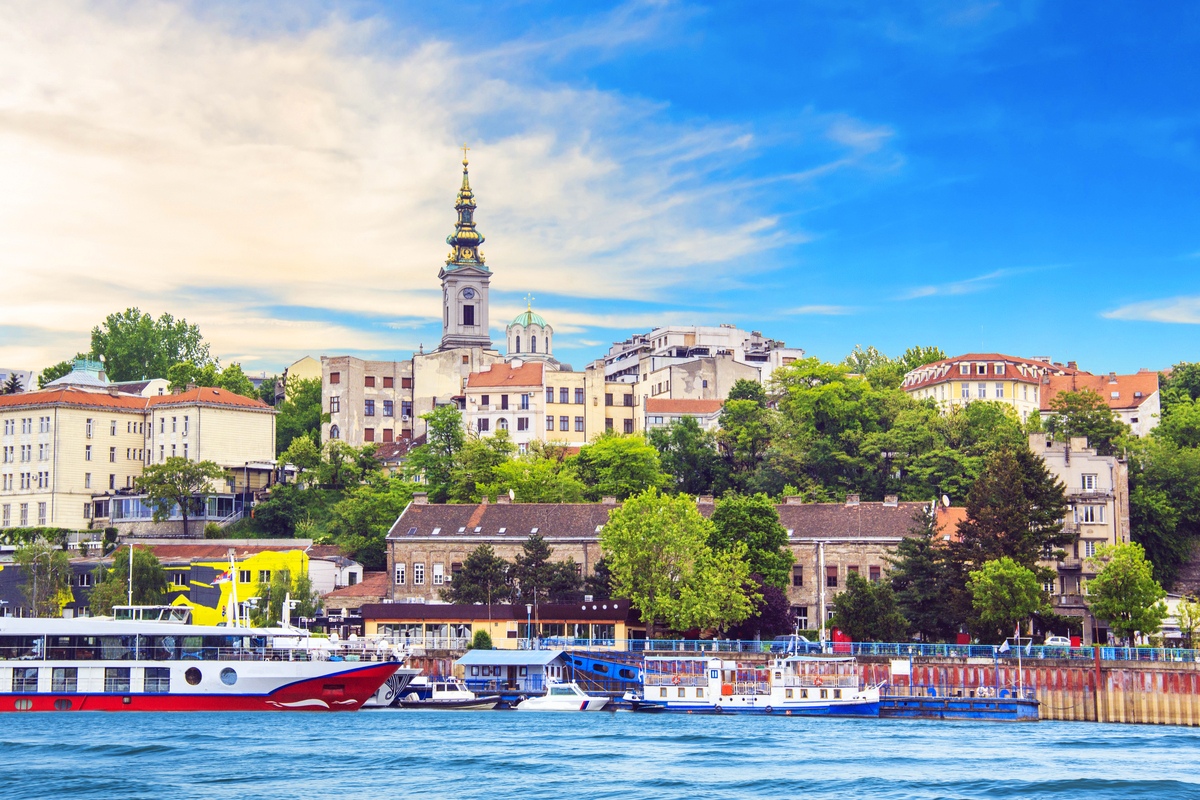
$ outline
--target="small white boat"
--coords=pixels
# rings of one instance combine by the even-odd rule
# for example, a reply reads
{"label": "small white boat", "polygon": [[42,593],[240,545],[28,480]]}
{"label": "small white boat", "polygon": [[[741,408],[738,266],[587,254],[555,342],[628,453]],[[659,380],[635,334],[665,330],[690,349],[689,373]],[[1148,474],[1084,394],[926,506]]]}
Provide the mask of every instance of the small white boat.
{"label": "small white boat", "polygon": [[567,683],[550,683],[545,694],[521,701],[515,708],[519,711],[596,711],[602,709],[608,702],[609,698],[604,696],[592,696],[583,691],[575,682]]}
{"label": "small white boat", "polygon": [[500,702],[500,695],[491,695],[481,696],[468,689],[462,682],[454,678],[434,676],[414,679],[408,687],[410,691],[401,695],[395,706],[402,708],[415,709],[466,710],[491,710]]}

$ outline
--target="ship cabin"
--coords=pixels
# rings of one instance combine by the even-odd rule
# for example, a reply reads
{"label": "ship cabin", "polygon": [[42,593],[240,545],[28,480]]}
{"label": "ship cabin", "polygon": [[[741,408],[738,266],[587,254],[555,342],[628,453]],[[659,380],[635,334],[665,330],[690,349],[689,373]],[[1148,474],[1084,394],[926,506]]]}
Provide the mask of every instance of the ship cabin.
{"label": "ship cabin", "polygon": [[568,663],[562,650],[471,650],[455,662],[455,673],[463,678],[468,688],[479,695],[501,694],[505,696],[543,694],[548,682],[570,680]]}

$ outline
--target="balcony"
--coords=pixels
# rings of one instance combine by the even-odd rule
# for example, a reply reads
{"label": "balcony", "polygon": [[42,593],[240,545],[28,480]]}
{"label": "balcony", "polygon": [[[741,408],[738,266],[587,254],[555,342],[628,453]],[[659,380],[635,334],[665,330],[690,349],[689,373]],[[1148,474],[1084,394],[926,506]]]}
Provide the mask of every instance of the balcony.
{"label": "balcony", "polygon": [[1054,595],[1053,600],[1054,608],[1073,609],[1084,609],[1087,605],[1085,597],[1075,594],[1068,594],[1066,595]]}
{"label": "balcony", "polygon": [[1063,558],[1058,561],[1058,569],[1061,571],[1077,571],[1082,569],[1083,565],[1082,558],[1068,556]]}

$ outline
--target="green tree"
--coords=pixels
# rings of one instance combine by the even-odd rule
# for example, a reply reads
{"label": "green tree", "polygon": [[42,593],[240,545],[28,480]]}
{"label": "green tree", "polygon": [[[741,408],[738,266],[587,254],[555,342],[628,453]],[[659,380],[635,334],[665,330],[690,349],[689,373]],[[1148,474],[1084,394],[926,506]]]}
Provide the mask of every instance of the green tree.
{"label": "green tree", "polygon": [[1131,641],[1138,632],[1151,636],[1158,632],[1167,613],[1166,605],[1162,601],[1166,594],[1161,585],[1154,579],[1150,563],[1146,560],[1144,549],[1136,543],[1127,543],[1101,547],[1094,558],[1089,561],[1095,565],[1102,565],[1097,576],[1088,582],[1088,600],[1091,611],[1097,618],[1107,621],[1111,630],[1126,641]]}
{"label": "green tree", "polygon": [[248,398],[259,399],[259,392],[244,372],[239,362],[233,362],[223,369],[218,380],[217,387]]}
{"label": "green tree", "polygon": [[1045,609],[1045,598],[1037,577],[1033,571],[1005,555],[998,559],[985,562],[980,568],[969,573],[968,584],[976,617],[976,627],[981,638],[998,643],[1015,630],[1018,623]]}
{"label": "green tree", "polygon": [[34,617],[60,617],[64,607],[73,600],[70,586],[72,570],[67,553],[43,540],[37,540],[19,547],[14,554],[14,560],[24,577],[21,588]]}
{"label": "green tree", "polygon": [[606,557],[600,557],[593,565],[591,574],[584,578],[584,593],[593,597],[596,601],[612,599],[612,577]]}
{"label": "green tree", "polygon": [[430,501],[437,503],[447,502],[450,492],[453,472],[457,455],[464,445],[465,439],[461,415],[456,407],[447,405],[438,407],[421,417],[427,424],[426,443],[410,451],[407,468],[409,476],[424,481],[428,488]]}
{"label": "green tree", "polygon": [[331,440],[323,447],[323,458],[318,470],[320,483],[327,488],[339,490],[358,484],[362,478],[362,471],[359,465],[359,450],[346,442],[339,440]]}
{"label": "green tree", "polygon": [[494,649],[493,642],[487,630],[476,630],[468,649],[474,650],[489,650]]}
{"label": "green tree", "polygon": [[640,435],[624,435],[607,432],[597,437],[589,444],[584,446],[575,460],[575,467],[580,478],[587,488],[587,499],[598,500],[605,496],[612,496],[622,500],[650,488],[661,488],[668,479],[662,472],[657,450]]}
{"label": "green tree", "polygon": [[1174,404],[1182,400],[1193,400],[1200,399],[1200,362],[1181,362],[1174,365],[1168,373],[1159,373],[1159,382],[1163,416],[1168,416]]}
{"label": "green tree", "polygon": [[760,382],[743,378],[735,381],[726,399],[727,401],[742,400],[749,400],[755,402],[760,408],[766,408],[768,404],[768,399],[765,388]]}
{"label": "green tree", "polygon": [[564,602],[582,598],[582,580],[578,575],[574,561],[552,562],[553,549],[549,547],[541,534],[531,534],[522,545],[522,552],[517,555],[509,571],[509,578],[512,588],[512,603],[517,604],[556,602]]}
{"label": "green tree", "polygon": [[295,536],[296,525],[305,516],[307,493],[297,485],[278,484],[271,488],[268,499],[257,504],[254,508],[254,520],[258,528],[272,538],[290,538]]}
{"label": "green tree", "polygon": [[225,475],[223,468],[211,461],[191,461],[182,457],[171,456],[161,463],[144,466],[142,475],[135,479],[135,488],[146,496],[145,502],[152,507],[155,522],[159,522],[170,517],[175,508],[179,509],[182,519],[184,536],[188,536],[188,520],[204,501],[203,495],[211,490],[212,483]]}
{"label": "green tree", "polygon": [[91,352],[96,356],[104,355],[107,377],[113,381],[127,381],[158,377],[166,377],[171,366],[181,362],[190,362],[200,365],[212,363],[208,345],[203,339],[197,326],[187,324],[186,320],[175,320],[171,314],[165,313],[156,320],[136,308],[130,308],[121,313],[110,314],[102,324],[93,328],[91,335]]}
{"label": "green tree", "polygon": [[1200,447],[1200,402],[1186,397],[1171,404],[1167,413],[1163,414],[1159,425],[1154,431],[1154,435],[1171,443],[1177,447],[1194,449]]}
{"label": "green tree", "polygon": [[450,585],[440,591],[440,598],[447,602],[461,604],[483,604],[490,605],[502,599],[510,599],[509,572],[512,564],[496,555],[491,545],[481,544],[470,553],[463,562],[461,571],[455,575]]}
{"label": "green tree", "polygon": [[791,633],[795,630],[796,620],[790,601],[784,591],[762,581],[761,576],[750,574],[750,580],[754,585],[752,591],[762,598],[756,602],[752,614],[746,619],[728,628],[726,633],[729,638],[739,640],[771,639],[775,636]]}
{"label": "green tree", "polygon": [[314,617],[321,606],[320,595],[314,590],[311,580],[307,574],[291,575],[289,569],[273,570],[270,582],[258,582],[256,589],[257,603],[252,604],[251,625],[269,627],[280,625],[284,617],[284,604],[289,602],[293,604],[289,618]]}
{"label": "green tree", "polygon": [[586,488],[576,475],[573,466],[567,461],[546,457],[535,452],[531,452],[523,456],[497,464],[492,471],[493,481],[480,487],[481,494],[493,499],[511,492],[516,503],[578,503],[584,499]]}
{"label": "green tree", "polygon": [[292,439],[288,446],[279,457],[278,464],[282,467],[290,464],[296,468],[296,483],[305,484],[314,475],[318,475],[322,462],[322,451],[313,439],[306,435],[302,435]]}
{"label": "green tree", "polygon": [[363,564],[365,569],[378,570],[386,568],[386,536],[388,531],[411,500],[419,485],[393,477],[380,484],[365,484],[352,488],[330,510],[329,530],[335,541],[347,555]]}
{"label": "green tree", "polygon": [[482,498],[486,487],[496,482],[498,468],[509,461],[517,450],[506,431],[502,430],[491,436],[468,438],[454,458],[447,498],[450,502],[479,502]]}
{"label": "green tree", "polygon": [[600,537],[615,594],[629,599],[647,624],[649,638],[656,638],[663,625],[681,631],[703,624],[735,624],[750,615],[755,598],[744,588],[749,572],[739,550],[715,557],[707,542],[712,533],[712,524],[699,513],[694,502],[687,496],[672,497],[663,495],[656,489],[649,489],[630,498],[621,506],[611,511]]}
{"label": "green tree", "polygon": [[947,562],[947,549],[939,539],[942,533],[937,524],[936,517],[923,509],[915,515],[908,535],[898,543],[889,561],[889,577],[895,596],[898,609],[908,622],[910,631],[918,634],[923,642],[946,640],[954,633],[960,620],[954,618],[952,606],[948,601],[949,571],[951,567]]}
{"label": "green tree", "polygon": [[773,413],[754,400],[731,399],[726,401],[720,413],[718,430],[715,437],[728,470],[730,483],[742,491],[748,488],[754,473],[761,464],[772,438],[771,422]]}
{"label": "green tree", "polygon": [[276,420],[276,448],[279,453],[286,452],[293,442],[299,438],[309,438],[315,446],[320,444],[320,431],[322,420],[322,406],[321,383],[320,378],[304,379],[293,377],[288,379],[285,389],[285,398],[279,407],[279,413]]}
{"label": "green tree", "polygon": [[1148,439],[1133,439],[1126,442],[1129,457],[1131,538],[1143,546],[1153,566],[1156,579],[1168,587],[1174,582],[1181,566],[1189,560],[1200,533],[1200,448],[1181,447],[1169,436],[1155,430]]}
{"label": "green tree", "polygon": [[909,347],[897,360],[902,364],[905,373],[922,366],[948,358],[943,350],[935,346],[918,346]]}
{"label": "green tree", "polygon": [[[100,566],[93,572],[94,584],[89,600],[89,608],[92,614],[98,616],[112,616],[114,606],[124,606],[130,603],[129,561],[130,547],[126,546],[114,551],[112,565],[108,567]],[[149,548],[133,547],[132,605],[159,605],[165,601],[168,589],[167,575],[160,561]]]}
{"label": "green tree", "polygon": [[8,395],[20,393],[24,390],[21,379],[17,374],[13,373],[9,377],[0,388],[0,395]]}
{"label": "green tree", "polygon": [[789,585],[794,557],[788,546],[787,530],[781,524],[776,507],[766,495],[761,493],[752,496],[728,494],[717,501],[711,518],[713,533],[708,543],[716,551],[730,551],[739,542],[746,546],[749,573],[760,575],[765,584],[784,589]]}
{"label": "green tree", "polygon": [[1194,596],[1182,596],[1179,602],[1176,616],[1178,627],[1182,636],[1184,648],[1193,648],[1196,630],[1200,630],[1200,604]]}
{"label": "green tree", "polygon": [[173,364],[169,366],[165,376],[169,383],[169,389],[173,392],[183,392],[190,386],[199,387],[218,387],[220,372],[218,365],[214,362],[210,362],[200,365],[187,361]]}
{"label": "green tree", "polygon": [[[649,441],[658,451],[662,468],[671,479],[674,491],[692,495],[710,494],[727,483],[725,465],[719,454],[716,437],[712,432],[703,430],[694,417],[684,416],[668,426],[653,428],[649,433]],[[762,385],[745,381],[761,390]]]}
{"label": "green tree", "polygon": [[855,573],[849,573],[846,583],[846,589],[835,596],[833,601],[834,611],[830,624],[839,629],[854,641],[899,642],[904,640],[909,624],[898,608],[891,584],[885,581],[872,582]]}
{"label": "green tree", "polygon": [[1109,456],[1114,454],[1119,438],[1128,434],[1129,428],[1120,420],[1101,395],[1087,388],[1076,392],[1059,392],[1049,401],[1050,415],[1042,422],[1046,429],[1058,439],[1066,441],[1073,437],[1086,437],[1090,446],[1095,448],[1098,454]]}

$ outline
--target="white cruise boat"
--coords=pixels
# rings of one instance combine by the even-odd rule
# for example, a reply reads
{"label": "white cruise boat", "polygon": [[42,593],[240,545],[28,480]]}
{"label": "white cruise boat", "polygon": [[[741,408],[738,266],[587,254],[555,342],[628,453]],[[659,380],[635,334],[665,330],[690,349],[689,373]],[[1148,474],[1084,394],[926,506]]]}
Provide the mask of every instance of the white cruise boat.
{"label": "white cruise boat", "polygon": [[586,693],[574,682],[563,683],[551,682],[547,687],[545,694],[526,699],[517,704],[516,709],[520,711],[598,711],[605,707],[609,699],[605,696],[593,696]]}
{"label": "white cruise boat", "polygon": [[0,618],[0,711],[146,711],[357,710],[401,665],[389,656],[365,653],[351,657],[331,654],[299,629],[202,626],[189,625],[190,611],[179,606],[115,608],[116,618]]}
{"label": "white cruise boat", "polygon": [[751,713],[816,716],[879,716],[880,687],[861,685],[855,658],[814,656],[781,657],[768,664],[745,664],[709,657],[646,657],[643,690],[636,709],[692,713]]}
{"label": "white cruise boat", "polygon": [[414,709],[459,710],[489,710],[495,708],[501,699],[499,694],[479,695],[467,688],[464,683],[452,677],[430,676],[417,678],[412,681],[407,692],[401,696],[396,704],[399,708]]}

